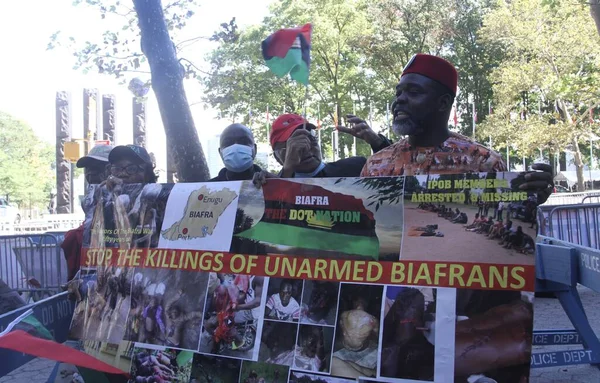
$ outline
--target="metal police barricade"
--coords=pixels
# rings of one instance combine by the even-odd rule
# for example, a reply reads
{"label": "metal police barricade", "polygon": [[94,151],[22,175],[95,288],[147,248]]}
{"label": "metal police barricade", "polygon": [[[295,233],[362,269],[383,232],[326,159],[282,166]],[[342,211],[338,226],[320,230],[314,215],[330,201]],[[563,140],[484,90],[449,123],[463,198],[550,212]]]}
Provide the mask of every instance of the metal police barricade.
{"label": "metal police barricade", "polygon": [[[0,315],[0,332],[4,330],[9,324],[22,314],[32,308],[33,314],[52,335],[57,342],[62,343],[67,341],[69,329],[76,303],[68,298],[68,293],[64,292],[45,299],[36,303],[24,306],[5,314]],[[4,376],[14,370],[34,359],[36,357],[11,350],[1,349],[0,350],[0,377]]]}
{"label": "metal police barricade", "polygon": [[554,207],[550,210],[541,208],[537,217],[544,218],[544,222],[540,222],[540,235],[538,239],[536,259],[536,292],[551,292],[555,294],[575,329],[543,330],[534,331],[533,345],[582,345],[583,349],[532,353],[531,368],[536,368],[583,364],[591,364],[600,367],[600,341],[590,325],[577,289],[578,284],[600,293],[600,204],[586,204]]}
{"label": "metal police barricade", "polygon": [[52,295],[60,291],[61,284],[65,283],[66,273],[66,263],[60,247],[65,234],[61,233],[50,234],[39,234],[0,236],[0,279],[4,280],[11,288],[30,297],[35,301],[43,297]]}
{"label": "metal police barricade", "polygon": [[588,203],[592,203],[596,204],[600,203],[600,193],[595,193],[586,196],[583,198],[581,203],[583,204]]}

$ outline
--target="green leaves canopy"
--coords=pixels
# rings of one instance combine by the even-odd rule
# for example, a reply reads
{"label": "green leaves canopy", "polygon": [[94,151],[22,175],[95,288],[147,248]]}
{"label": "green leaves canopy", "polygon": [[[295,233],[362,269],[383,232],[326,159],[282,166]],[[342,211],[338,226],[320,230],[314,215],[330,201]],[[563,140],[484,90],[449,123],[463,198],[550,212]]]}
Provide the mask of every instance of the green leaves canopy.
{"label": "green leaves canopy", "polygon": [[54,181],[54,172],[53,167],[55,162],[54,149],[51,145],[41,141],[29,126],[5,113],[0,112],[0,164],[0,195],[9,197],[10,201],[18,203],[22,208],[24,204],[43,208],[48,205],[50,192]]}

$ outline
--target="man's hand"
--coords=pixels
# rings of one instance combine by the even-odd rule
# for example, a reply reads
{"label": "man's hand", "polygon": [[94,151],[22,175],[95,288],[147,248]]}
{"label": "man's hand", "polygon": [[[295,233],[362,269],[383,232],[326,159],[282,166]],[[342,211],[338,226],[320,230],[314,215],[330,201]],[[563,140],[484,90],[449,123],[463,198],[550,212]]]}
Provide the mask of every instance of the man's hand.
{"label": "man's hand", "polygon": [[371,128],[365,121],[351,114],[345,116],[349,127],[343,126],[337,126],[336,129],[341,132],[346,133],[363,140],[367,143],[372,147],[378,147],[382,145],[383,141],[381,137],[375,132]]}
{"label": "man's hand", "polygon": [[540,163],[532,164],[532,168],[537,171],[527,173],[524,177],[526,182],[520,185],[520,189],[525,191],[537,193],[537,201],[538,205],[544,204],[552,193],[554,188],[553,177],[553,170],[551,165]]}
{"label": "man's hand", "polygon": [[112,192],[116,189],[120,188],[123,183],[122,179],[116,177],[111,175],[112,176],[108,176],[108,178],[100,184],[98,189],[100,189],[100,187],[105,186],[108,191]]}
{"label": "man's hand", "polygon": [[255,187],[258,189],[262,188],[262,186],[266,184],[268,178],[278,178],[278,176],[264,170],[259,171],[261,172],[256,172],[254,173],[252,181]]}
{"label": "man's hand", "polygon": [[309,131],[302,129],[297,129],[288,140],[286,146],[286,153],[283,166],[283,174],[291,176],[295,171],[297,166],[301,163],[303,158],[310,152],[311,146],[311,139],[312,137]]}

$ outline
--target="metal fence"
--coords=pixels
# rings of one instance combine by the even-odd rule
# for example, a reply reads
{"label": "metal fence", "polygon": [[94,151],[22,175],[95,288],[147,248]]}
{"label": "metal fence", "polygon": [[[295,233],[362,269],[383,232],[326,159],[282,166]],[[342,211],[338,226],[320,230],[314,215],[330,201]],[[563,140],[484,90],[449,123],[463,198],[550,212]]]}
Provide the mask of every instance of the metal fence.
{"label": "metal fence", "polygon": [[27,235],[20,235],[0,236],[0,277],[8,286],[21,293],[37,293],[39,297],[52,295],[60,291],[60,286],[66,282],[66,273],[67,267],[60,245],[64,237],[64,233],[51,233]]}
{"label": "metal fence", "polygon": [[598,249],[600,249],[600,203],[580,203],[580,204],[561,206],[540,206],[538,213],[539,234],[550,237],[569,242],[576,245]]}
{"label": "metal fence", "polygon": [[600,192],[597,190],[591,190],[583,192],[563,193],[555,193],[551,194],[547,201],[541,206],[558,206],[574,204],[589,203],[600,203]]}
{"label": "metal fence", "polygon": [[596,204],[600,203],[600,193],[593,193],[595,194],[591,194],[584,197],[583,198],[581,203],[583,204],[590,203]]}

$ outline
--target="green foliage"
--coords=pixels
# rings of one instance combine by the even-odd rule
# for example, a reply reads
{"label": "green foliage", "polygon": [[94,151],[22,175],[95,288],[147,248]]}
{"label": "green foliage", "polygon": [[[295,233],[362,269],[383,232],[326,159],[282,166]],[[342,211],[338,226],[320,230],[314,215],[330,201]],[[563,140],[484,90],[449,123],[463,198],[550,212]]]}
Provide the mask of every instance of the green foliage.
{"label": "green foliage", "polygon": [[481,39],[488,44],[500,44],[505,56],[488,77],[494,84],[495,114],[479,127],[480,138],[491,136],[498,145],[512,145],[519,155],[531,156],[541,149],[549,149],[554,153],[568,148],[575,152],[576,164],[581,172],[583,165],[578,159],[581,155],[578,142],[585,142],[591,133],[598,132],[597,127],[589,123],[588,110],[598,103],[598,89],[600,85],[600,41],[587,7],[563,0],[517,0],[511,1],[498,1],[495,8],[484,17],[484,26],[480,31]]}
{"label": "green foliage", "polygon": [[[122,25],[119,29],[105,31],[96,41],[81,41],[75,36],[63,36],[59,30],[52,35],[46,49],[50,50],[59,47],[65,47],[74,53],[75,60],[74,69],[81,70],[85,73],[95,71],[113,76],[122,80],[126,73],[150,73],[146,58],[141,49],[141,38],[136,13],[130,1],[116,0],[75,0],[72,5],[92,8],[97,10],[99,19],[113,21]],[[177,32],[185,28],[190,19],[195,15],[198,5],[195,0],[174,0],[163,6],[163,11],[168,29],[177,42]],[[223,31],[212,36],[199,36],[195,38],[179,42],[175,47],[179,49],[199,39],[211,39],[228,38],[227,30],[231,31],[231,27],[226,23]],[[193,77],[196,72],[195,66],[188,62],[183,62],[187,77]],[[234,24],[233,34],[236,28]]]}
{"label": "green foliage", "polygon": [[21,208],[30,206],[43,208],[48,205],[50,192],[54,183],[54,166],[55,162],[54,149],[51,145],[41,141],[29,126],[5,113],[0,112],[0,161],[0,195],[9,197],[10,201],[18,204]]}
{"label": "green foliage", "polygon": [[[393,102],[394,90],[403,68],[413,54],[421,52],[439,55],[449,59],[458,66],[460,92],[457,100],[463,119],[462,131],[471,130],[471,109],[468,98],[475,96],[479,116],[487,115],[487,102],[491,97],[491,86],[486,74],[497,63],[500,52],[497,45],[481,45],[476,33],[489,6],[489,1],[473,0],[375,0],[371,1],[307,0],[274,1],[268,15],[260,25],[252,26],[240,32],[240,39],[234,43],[223,43],[210,54],[211,68],[208,75],[201,77],[206,90],[205,102],[220,109],[224,117],[240,118],[249,123],[248,111],[264,113],[268,105],[272,116],[283,110],[304,113],[305,90],[288,79],[278,79],[265,67],[260,50],[261,41],[277,29],[301,25],[309,21],[313,24],[311,73],[307,109],[309,117],[314,121],[319,115],[326,129],[322,132],[323,144],[326,153],[331,151],[331,129],[336,106],[339,117],[355,111],[358,116],[373,122],[374,128],[386,126],[386,107]],[[341,157],[347,156],[351,150],[354,138],[344,134],[340,136]],[[255,120],[258,140],[262,140],[265,134],[266,115]],[[358,139],[357,154],[369,156],[372,149]]]}

